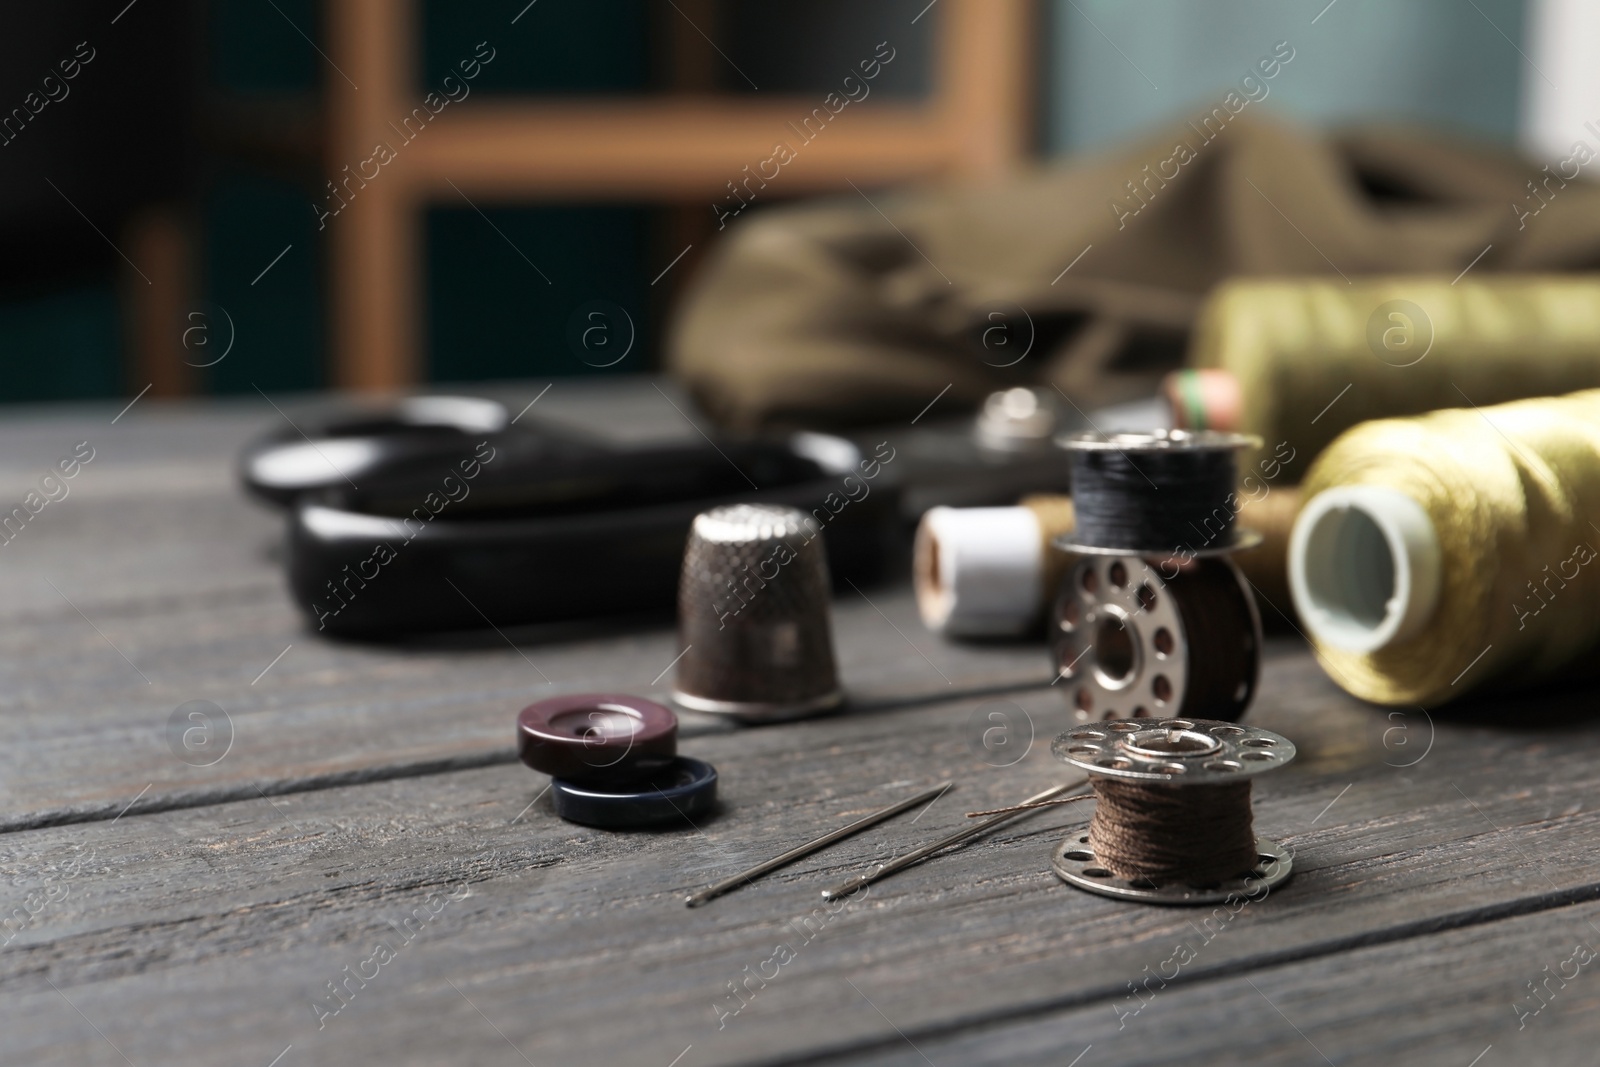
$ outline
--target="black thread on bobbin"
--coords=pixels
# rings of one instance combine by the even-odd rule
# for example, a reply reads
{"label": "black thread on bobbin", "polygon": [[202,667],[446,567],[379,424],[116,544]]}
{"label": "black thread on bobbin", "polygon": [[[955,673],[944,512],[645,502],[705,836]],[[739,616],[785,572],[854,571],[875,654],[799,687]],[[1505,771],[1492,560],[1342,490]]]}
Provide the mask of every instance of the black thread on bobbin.
{"label": "black thread on bobbin", "polygon": [[1225,435],[1175,433],[1168,435],[1081,435],[1062,441],[1071,454],[1075,528],[1069,539],[1084,547],[1140,553],[1174,554],[1186,548],[1195,551],[1229,548],[1233,541],[1237,510],[1229,501],[1236,488],[1236,445]]}

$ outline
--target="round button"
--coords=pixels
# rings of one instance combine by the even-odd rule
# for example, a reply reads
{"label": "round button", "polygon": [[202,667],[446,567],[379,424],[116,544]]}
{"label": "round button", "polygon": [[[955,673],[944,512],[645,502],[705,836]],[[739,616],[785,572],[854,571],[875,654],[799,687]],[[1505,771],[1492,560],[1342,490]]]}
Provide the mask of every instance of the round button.
{"label": "round button", "polygon": [[551,792],[555,811],[562,819],[594,827],[618,829],[677,824],[690,829],[712,810],[716,801],[717,772],[711,764],[687,757],[678,757],[647,780],[621,792],[617,786],[605,791],[559,778],[552,781]]}
{"label": "round button", "polygon": [[669,708],[651,701],[623,694],[574,694],[542,700],[523,709],[518,716],[518,747],[520,759],[531,768],[558,778],[585,785],[609,787],[638,781],[667,766],[676,754],[677,718]]}

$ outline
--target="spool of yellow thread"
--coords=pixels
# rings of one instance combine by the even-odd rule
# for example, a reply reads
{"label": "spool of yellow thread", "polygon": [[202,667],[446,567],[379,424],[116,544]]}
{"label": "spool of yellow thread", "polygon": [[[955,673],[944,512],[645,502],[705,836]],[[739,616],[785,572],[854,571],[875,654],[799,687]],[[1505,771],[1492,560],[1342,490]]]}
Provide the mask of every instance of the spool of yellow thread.
{"label": "spool of yellow thread", "polygon": [[1296,607],[1330,676],[1351,694],[1386,705],[1436,705],[1482,687],[1514,688],[1550,678],[1569,669],[1600,642],[1600,388],[1569,395],[1365,423],[1346,432],[1322,453],[1302,483],[1303,506],[1290,538],[1288,569]]}
{"label": "spool of yellow thread", "polygon": [[[1466,275],[1453,283],[1449,275],[1394,276],[1381,278],[1240,280],[1221,285],[1206,302],[1191,342],[1189,365],[1228,371],[1237,382],[1237,396],[1219,403],[1227,395],[1215,382],[1187,381],[1177,400],[1192,425],[1213,425],[1216,417],[1238,419],[1233,429],[1261,437],[1266,455],[1287,441],[1295,458],[1284,465],[1290,480],[1300,480],[1317,453],[1345,429],[1365,420],[1409,415],[1471,404],[1482,406],[1600,386],[1600,275]],[[1261,457],[1241,456],[1242,469]]]}

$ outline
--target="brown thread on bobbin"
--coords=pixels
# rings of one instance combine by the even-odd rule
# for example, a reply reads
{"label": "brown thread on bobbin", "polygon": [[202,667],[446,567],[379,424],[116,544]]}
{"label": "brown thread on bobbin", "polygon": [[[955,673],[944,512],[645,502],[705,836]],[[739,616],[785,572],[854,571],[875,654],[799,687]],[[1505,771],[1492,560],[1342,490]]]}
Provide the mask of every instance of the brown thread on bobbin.
{"label": "brown thread on bobbin", "polygon": [[1098,801],[1089,828],[1089,844],[1098,865],[1127,880],[1143,880],[1159,885],[1175,882],[1202,885],[1234,878],[1252,870],[1257,862],[1249,781],[1199,786],[1154,786],[1111,778],[1095,777],[1090,779]]}

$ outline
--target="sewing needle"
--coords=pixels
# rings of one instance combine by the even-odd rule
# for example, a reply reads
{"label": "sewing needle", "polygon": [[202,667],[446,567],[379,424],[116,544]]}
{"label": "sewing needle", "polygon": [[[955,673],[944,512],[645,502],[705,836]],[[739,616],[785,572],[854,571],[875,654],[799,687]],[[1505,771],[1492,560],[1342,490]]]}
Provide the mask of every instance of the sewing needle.
{"label": "sewing needle", "polygon": [[937,786],[869,815],[719,882],[687,897],[685,902],[688,907],[697,907],[769,872],[888,819],[924,802],[930,803],[954,786],[952,781]]}
{"label": "sewing needle", "polygon": [[[979,834],[1003,822],[1025,814],[1025,809],[1000,814],[975,825],[969,826],[947,837],[916,850],[871,871],[858,875],[831,889],[822,891],[823,898],[830,901],[845,896],[909,866],[943,849]],[[1084,784],[1080,781],[1063,783],[1028,798],[1025,804],[1032,804],[1049,799]]]}

